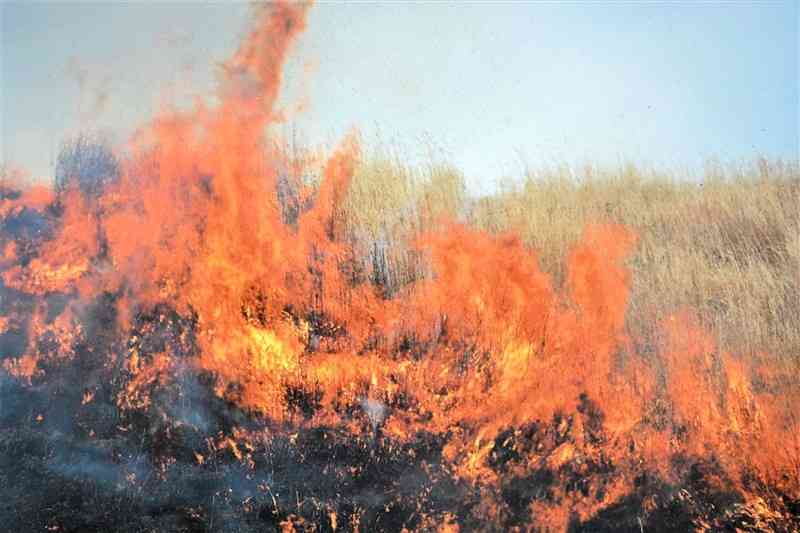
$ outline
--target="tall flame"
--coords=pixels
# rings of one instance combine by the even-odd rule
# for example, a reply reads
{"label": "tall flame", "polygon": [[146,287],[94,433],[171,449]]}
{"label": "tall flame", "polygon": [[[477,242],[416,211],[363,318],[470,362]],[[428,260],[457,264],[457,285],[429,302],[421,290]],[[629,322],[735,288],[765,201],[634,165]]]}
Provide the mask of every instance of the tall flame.
{"label": "tall flame", "polygon": [[[369,430],[353,421],[353,410],[366,410],[373,429],[398,442],[412,441],[422,432],[440,435],[448,442],[442,450],[454,476],[480,487],[483,503],[475,512],[487,521],[502,519],[504,471],[520,478],[545,470],[557,478],[549,497],[529,502],[529,518],[546,528],[565,529],[573,519],[588,520],[635,490],[646,472],[677,483],[685,473],[679,465],[681,457],[714,458],[720,466],[719,484],[756,498],[764,485],[800,499],[800,452],[796,412],[800,404],[793,382],[766,353],[754,361],[720,351],[687,311],[663,320],[659,355],[637,353],[638,342],[625,330],[631,281],[625,262],[636,247],[636,236],[626,228],[610,224],[589,226],[567,260],[567,278],[562,288],[540,269],[536,256],[515,234],[492,235],[452,221],[418,237],[412,245],[431,273],[389,297],[351,272],[355,254],[341,216],[342,200],[361,154],[357,134],[346,138],[326,162],[318,188],[299,182],[307,202],[295,224],[286,224],[275,191],[287,160],[272,150],[265,132],[281,117],[276,106],[283,64],[292,44],[305,28],[308,4],[281,2],[260,9],[253,29],[224,68],[216,106],[199,100],[190,111],[165,110],[133,137],[119,177],[98,197],[31,189],[0,204],[5,219],[31,211],[52,222],[50,236],[24,251],[13,237],[3,236],[3,279],[5,286],[33,298],[36,311],[12,313],[3,320],[27,322],[27,351],[4,361],[6,373],[28,382],[69,354],[78,337],[88,342],[80,320],[88,303],[107,296],[114,307],[114,334],[126,339],[135,329],[135,317],[165,306],[195,323],[196,338],[144,354],[138,347],[127,352],[125,369],[132,377],[118,400],[119,409],[141,409],[148,404],[147,392],[154,384],[169,382],[185,363],[213,377],[214,393],[254,415],[291,428],[339,425],[355,433]],[[299,417],[293,407],[292,390],[315,399],[306,417]],[[513,443],[525,431],[538,445],[525,458]],[[57,293],[73,297],[58,313],[47,297]],[[55,350],[43,351],[40,340],[46,333],[59,341]],[[194,345],[187,360],[184,342]]]}

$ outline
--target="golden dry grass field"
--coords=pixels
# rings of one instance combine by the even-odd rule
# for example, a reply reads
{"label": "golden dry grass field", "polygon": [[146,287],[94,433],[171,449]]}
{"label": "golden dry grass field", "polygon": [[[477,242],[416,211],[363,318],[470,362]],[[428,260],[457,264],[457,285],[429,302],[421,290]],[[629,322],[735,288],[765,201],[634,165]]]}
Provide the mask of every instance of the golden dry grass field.
{"label": "golden dry grass field", "polygon": [[602,170],[588,165],[576,170],[567,166],[527,171],[521,179],[502,181],[496,192],[472,200],[467,193],[463,175],[451,165],[438,163],[412,169],[386,151],[370,155],[358,167],[350,188],[343,214],[354,241],[359,242],[389,281],[396,285],[414,277],[419,262],[405,251],[405,243],[449,216],[490,232],[516,231],[537,254],[543,268],[558,283],[563,280],[565,255],[578,240],[586,224],[605,221],[621,223],[638,233],[638,245],[628,265],[633,275],[633,293],[627,322],[639,338],[647,338],[658,318],[685,308],[693,309],[716,336],[721,347],[741,354],[763,351],[784,355],[793,362],[800,360],[800,175],[797,164],[763,159],[736,166],[710,163],[700,176],[641,169],[634,165]]}

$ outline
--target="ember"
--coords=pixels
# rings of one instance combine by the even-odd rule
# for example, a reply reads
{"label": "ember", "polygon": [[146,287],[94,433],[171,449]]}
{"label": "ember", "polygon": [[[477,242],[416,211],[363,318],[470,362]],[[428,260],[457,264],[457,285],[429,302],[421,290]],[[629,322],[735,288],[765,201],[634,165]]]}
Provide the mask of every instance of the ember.
{"label": "ember", "polygon": [[590,224],[566,259],[564,283],[554,281],[516,233],[493,234],[447,219],[408,240],[408,252],[418,264],[417,274],[392,285],[377,267],[370,273],[342,213],[345,196],[361,153],[357,134],[344,139],[322,167],[319,183],[304,182],[295,162],[275,149],[264,131],[280,117],[275,108],[286,53],[305,26],[308,5],[280,2],[260,9],[252,31],[226,65],[217,105],[200,102],[190,111],[164,111],[134,136],[121,159],[117,175],[89,193],[76,185],[52,191],[5,183],[0,202],[2,262],[0,416],[0,520],[9,531],[92,531],[437,530],[674,531],[699,530],[794,531],[800,527],[800,454],[798,378],[769,353],[747,359],[719,348],[691,310],[664,317],[658,329],[659,346],[645,353],[625,323],[632,280],[626,263],[638,244],[635,232],[615,223]]}

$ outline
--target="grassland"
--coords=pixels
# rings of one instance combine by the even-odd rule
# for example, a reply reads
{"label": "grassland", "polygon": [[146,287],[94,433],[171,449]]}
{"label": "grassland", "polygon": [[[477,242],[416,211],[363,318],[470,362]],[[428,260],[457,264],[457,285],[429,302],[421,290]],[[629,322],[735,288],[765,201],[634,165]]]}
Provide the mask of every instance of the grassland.
{"label": "grassland", "polygon": [[701,175],[694,176],[637,168],[633,164],[613,169],[557,167],[528,171],[519,179],[505,181],[494,194],[476,198],[467,194],[463,175],[449,163],[434,163],[413,169],[386,151],[369,154],[359,165],[342,210],[350,236],[372,264],[367,266],[389,287],[397,287],[421,274],[418,258],[408,252],[407,244],[419,234],[435,227],[444,216],[493,232],[516,231],[537,254],[542,267],[558,285],[564,278],[564,257],[588,222],[617,222],[635,230],[639,237],[636,251],[629,264],[633,277],[633,294],[629,309],[628,326],[639,339],[651,339],[659,316],[691,308],[717,338],[721,348],[745,355],[764,351],[785,356],[788,362],[800,362],[800,172],[796,163],[761,159],[737,166],[709,164]]}
{"label": "grassland", "polygon": [[[602,420],[615,406],[597,404],[587,395],[566,398],[567,412],[543,421],[533,417],[488,435],[484,485],[454,474],[445,448],[460,437],[427,429],[412,396],[398,395],[390,407],[397,415],[423,421],[408,443],[383,433],[360,401],[336,412],[348,425],[311,424],[308,417],[324,411],[315,385],[286,387],[287,412],[300,424],[282,432],[275,423],[218,395],[214,376],[188,364],[197,348],[198,319],[193,315],[183,316],[166,301],[135,313],[130,330],[117,328],[117,295],[105,292],[82,303],[77,320],[87,337],[64,344],[70,357],[63,357],[50,329],[34,337],[41,370],[30,383],[2,375],[0,388],[0,521],[14,530],[105,531],[215,531],[312,530],[334,527],[377,531],[428,530],[454,521],[463,530],[504,530],[545,519],[548,511],[599,499],[599,489],[625,477],[631,463],[637,480],[627,493],[582,519],[571,517],[569,531],[685,531],[701,526],[715,530],[795,531],[800,508],[791,476],[773,486],[747,484],[748,492],[715,484],[725,472],[711,451],[686,448],[669,454],[670,472],[663,476],[641,461],[648,441],[631,439],[617,464],[604,458],[621,442]],[[402,156],[378,151],[364,154],[348,189],[335,191],[336,219],[324,229],[354,244],[352,271],[391,295],[413,280],[432,275],[427,259],[414,251],[413,240],[451,219],[492,232],[516,231],[533,250],[556,286],[565,282],[565,258],[586,224],[613,221],[630,227],[639,235],[635,251],[628,261],[634,287],[626,321],[638,353],[659,364],[658,322],[671,312],[692,308],[725,349],[747,357],[762,350],[781,355],[786,364],[800,366],[800,172],[797,165],[764,160],[736,168],[712,166],[700,177],[637,169],[558,168],[530,171],[483,198],[469,194],[461,171],[444,162],[411,167]],[[749,387],[715,386],[732,375],[718,358],[710,358],[717,367],[685,366],[715,372],[712,383],[689,379],[689,390],[701,398],[647,396],[658,404],[641,417],[634,429],[677,445],[693,431],[701,443],[716,442],[725,458],[733,449],[743,468],[758,464],[737,446],[750,439],[769,451],[785,448],[796,473],[798,443],[783,436],[797,434],[765,422],[764,430],[736,429],[752,413],[767,415],[774,395],[794,406],[796,382],[755,384],[769,389],[757,405]],[[40,212],[8,210],[1,228],[24,255],[38,253],[37,228],[60,223],[60,211],[51,205]],[[147,362],[166,349],[176,358],[177,377],[143,380],[147,402],[122,410],[120,400],[140,378],[131,362],[133,352]],[[319,338],[336,339],[340,330],[308,311],[302,316],[311,331],[302,358],[312,363],[326,357],[319,348]],[[297,224],[298,213],[313,202],[287,179],[278,183],[277,198],[288,224]],[[2,315],[32,316],[38,296],[1,285]],[[0,338],[6,360],[24,354],[27,331],[17,326]],[[42,304],[61,310],[75,293],[48,293]],[[727,393],[731,409],[711,409],[695,421],[680,414],[724,402]],[[455,432],[478,431],[478,422],[465,422]],[[80,188],[90,202],[97,188]],[[786,425],[798,427],[794,408]],[[555,464],[567,449],[573,459]]]}

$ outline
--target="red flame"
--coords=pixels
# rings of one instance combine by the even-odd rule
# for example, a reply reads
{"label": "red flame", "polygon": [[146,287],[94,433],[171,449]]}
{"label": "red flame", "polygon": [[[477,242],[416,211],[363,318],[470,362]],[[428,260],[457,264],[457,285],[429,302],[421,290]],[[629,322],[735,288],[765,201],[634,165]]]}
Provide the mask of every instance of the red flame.
{"label": "red flame", "polygon": [[[789,379],[767,353],[754,362],[722,351],[687,313],[667,318],[661,326],[663,343],[657,358],[640,354],[625,327],[631,281],[625,262],[635,249],[636,235],[617,225],[590,225],[567,259],[567,278],[562,290],[540,268],[536,257],[515,234],[493,235],[451,222],[412,243],[432,273],[388,299],[370,284],[357,281],[347,267],[354,255],[341,214],[343,199],[360,155],[357,134],[346,139],[326,163],[318,190],[307,185],[302,195],[314,201],[293,226],[284,222],[274,190],[286,160],[270,150],[265,128],[281,118],[275,107],[283,64],[291,44],[304,29],[308,5],[283,2],[262,9],[253,30],[225,66],[216,106],[199,101],[191,111],[166,110],[135,135],[118,181],[109,185],[99,198],[87,198],[74,190],[60,196],[59,229],[24,263],[14,241],[3,243],[4,284],[27,294],[72,293],[79,297],[55,318],[44,319],[44,299],[30,320],[30,343],[26,354],[4,362],[5,371],[22,380],[36,376],[44,359],[33,340],[50,330],[61,343],[57,353],[66,358],[73,339],[84,334],[73,315],[81,304],[104,293],[114,293],[119,332],[129,331],[136,315],[165,302],[182,315],[197,317],[197,352],[190,364],[214,375],[216,394],[270,420],[304,426],[339,424],[363,432],[342,415],[341,405],[362,406],[387,437],[406,442],[422,431],[449,435],[444,452],[455,476],[487,488],[500,484],[497,472],[488,467],[503,429],[556,421],[548,454],[536,463],[515,465],[521,471],[604,462],[617,466],[613,479],[604,481],[603,497],[582,497],[561,484],[554,499],[532,503],[530,511],[540,524],[563,530],[574,514],[586,520],[633,490],[637,477],[647,470],[677,481],[676,456],[715,457],[726,475],[718,480],[756,498],[762,486],[776,487],[800,499],[800,443],[797,436],[798,395],[779,385]],[[144,359],[133,349],[125,367],[133,376],[117,403],[121,410],[146,407],[149,386],[170,380],[178,363],[169,350]],[[56,197],[40,187],[0,205],[4,218],[25,209],[44,212]],[[319,408],[306,420],[299,420],[288,407],[287,387],[319,392]],[[487,494],[483,517],[496,520],[500,509]],[[311,316],[324,321],[326,335],[312,332]],[[238,454],[237,442],[224,443]]]}

